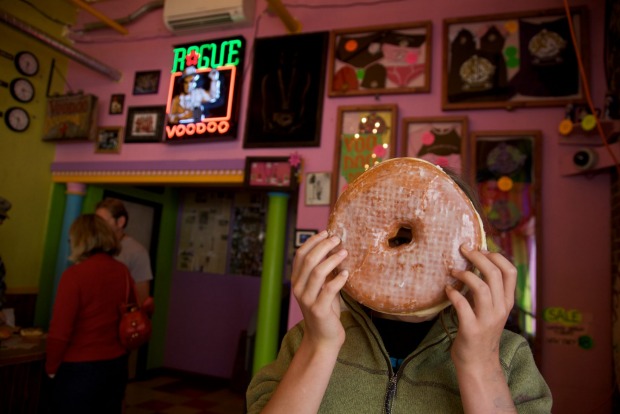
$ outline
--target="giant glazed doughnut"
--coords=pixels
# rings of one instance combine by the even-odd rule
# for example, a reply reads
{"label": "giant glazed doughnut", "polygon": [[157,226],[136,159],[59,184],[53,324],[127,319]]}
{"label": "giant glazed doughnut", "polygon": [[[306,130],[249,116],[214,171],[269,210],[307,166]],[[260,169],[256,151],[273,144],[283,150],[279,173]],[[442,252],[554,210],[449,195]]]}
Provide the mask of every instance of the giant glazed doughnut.
{"label": "giant glazed doughnut", "polygon": [[339,247],[348,250],[348,256],[335,271],[349,270],[349,276],[343,290],[360,303],[376,311],[388,314],[426,316],[436,313],[450,304],[444,287],[449,284],[464,292],[464,284],[451,276],[451,270],[471,269],[471,265],[459,251],[460,245],[466,244],[476,249],[486,248],[484,228],[480,217],[469,198],[450,176],[439,167],[418,158],[394,158],[382,162],[365,172],[350,184],[340,196],[330,214],[327,231],[341,239]]}

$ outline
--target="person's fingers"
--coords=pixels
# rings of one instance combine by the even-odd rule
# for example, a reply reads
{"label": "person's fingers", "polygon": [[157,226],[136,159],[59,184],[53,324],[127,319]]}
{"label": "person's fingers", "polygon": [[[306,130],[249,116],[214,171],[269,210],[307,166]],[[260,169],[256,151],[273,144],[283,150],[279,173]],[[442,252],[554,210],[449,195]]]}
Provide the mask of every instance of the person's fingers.
{"label": "person's fingers", "polygon": [[311,270],[302,295],[302,300],[306,303],[311,303],[315,302],[325,287],[328,276],[332,274],[334,269],[345,259],[348,253],[347,250],[342,249],[321,262]]}
{"label": "person's fingers", "polygon": [[517,280],[517,269],[509,260],[499,253],[488,253],[487,255],[488,259],[496,265],[500,269],[502,276],[502,289],[501,294],[503,295],[506,309],[510,312],[514,304],[515,291]]}
{"label": "person's fingers", "polygon": [[297,249],[293,263],[292,274],[292,281],[293,283],[298,276],[304,261],[305,256],[319,243],[323,240],[327,238],[328,234],[325,229],[317,234],[312,236],[308,239]]}
{"label": "person's fingers", "polygon": [[445,291],[449,299],[456,311],[460,324],[464,325],[470,325],[475,322],[476,316],[471,306],[465,296],[451,285],[446,285]]}
{"label": "person's fingers", "polygon": [[317,298],[316,305],[325,310],[329,312],[331,305],[341,290],[344,286],[349,276],[349,272],[345,270],[346,271],[341,272],[331,280],[326,283],[322,286],[321,292]]}
{"label": "person's fingers", "polygon": [[504,308],[505,302],[502,275],[501,270],[493,262],[489,260],[488,253],[476,250],[468,250],[465,246],[461,246],[461,252],[478,270],[482,276],[481,282],[486,285],[491,302],[492,305]]}
{"label": "person's fingers", "polygon": [[451,272],[451,276],[463,282],[468,287],[470,294],[473,298],[474,305],[473,306],[473,310],[476,315],[483,313],[486,309],[492,309],[494,305],[490,287],[476,274],[470,271],[462,271],[454,270]]}
{"label": "person's fingers", "polygon": [[[313,279],[319,278],[319,281],[315,281],[314,286],[318,284],[319,288],[324,282],[327,276],[344,257],[339,255],[330,260],[316,271],[317,266],[324,261],[328,253],[340,243],[340,239],[336,236],[328,238],[321,237],[316,240],[308,240],[309,245],[307,249],[302,250],[296,260],[299,259],[300,264],[295,273],[295,277],[292,280],[294,294],[298,299],[306,291],[308,282],[312,273],[316,273]],[[305,244],[300,249],[306,247]]]}

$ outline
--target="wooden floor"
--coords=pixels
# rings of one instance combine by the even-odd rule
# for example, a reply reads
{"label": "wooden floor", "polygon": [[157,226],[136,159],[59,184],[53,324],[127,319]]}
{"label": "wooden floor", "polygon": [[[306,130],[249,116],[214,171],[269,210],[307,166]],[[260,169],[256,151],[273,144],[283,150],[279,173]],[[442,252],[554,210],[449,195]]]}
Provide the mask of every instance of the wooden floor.
{"label": "wooden floor", "polygon": [[157,413],[168,414],[245,414],[245,406],[244,393],[240,390],[234,390],[228,381],[219,379],[181,375],[173,373],[166,373],[142,380],[134,380],[129,383],[126,390],[125,414],[153,414]]}

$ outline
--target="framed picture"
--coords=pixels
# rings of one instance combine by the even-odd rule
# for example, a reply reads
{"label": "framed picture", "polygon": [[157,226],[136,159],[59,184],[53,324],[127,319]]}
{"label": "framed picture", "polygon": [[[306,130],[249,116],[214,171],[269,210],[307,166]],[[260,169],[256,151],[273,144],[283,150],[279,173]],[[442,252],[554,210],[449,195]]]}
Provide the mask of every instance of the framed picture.
{"label": "framed picture", "polygon": [[291,35],[255,39],[253,68],[252,72],[245,135],[243,148],[302,147],[320,147],[320,132],[325,79],[325,71],[329,32],[315,32],[314,33]]}
{"label": "framed picture", "polygon": [[95,153],[120,153],[121,145],[123,140],[123,136],[124,128],[121,126],[116,126],[112,127],[99,127],[95,144]]}
{"label": "framed picture", "polygon": [[379,105],[357,106],[344,106],[338,107],[336,136],[337,140],[334,156],[330,204],[334,203],[347,185],[369,168],[377,163],[395,156],[396,136],[397,108],[396,104],[383,104]]}
{"label": "framed picture", "polygon": [[[527,106],[560,106],[583,101],[584,97],[577,56],[572,39],[568,16],[563,9],[547,10],[462,18],[444,19],[443,26],[442,106],[444,110],[486,108],[503,108],[508,109]],[[570,17],[573,23],[578,49],[584,62],[588,62],[587,45],[587,27],[585,7],[571,9]]]}
{"label": "framed picture", "polygon": [[447,167],[460,174],[464,174],[463,165],[466,158],[466,149],[468,145],[467,134],[467,117],[411,117],[402,119],[402,126],[400,150],[404,156],[424,159],[442,167]]}
{"label": "framed picture", "polygon": [[294,247],[297,248],[301,247],[309,238],[318,233],[318,231],[316,230],[302,229],[295,229],[295,234]]}
{"label": "framed picture", "polygon": [[375,95],[384,94],[411,93],[430,92],[431,43],[432,25],[430,21],[340,30],[331,31],[330,39],[333,53],[330,57],[329,67],[329,96]]}
{"label": "framed picture", "polygon": [[542,313],[536,306],[541,297],[541,268],[540,264],[542,240],[541,225],[543,219],[541,215],[541,131],[491,131],[477,132],[470,133],[471,162],[472,168],[471,179],[478,193],[482,208],[488,223],[487,241],[490,251],[499,251],[515,265],[518,271],[514,311],[510,315],[508,323],[513,331],[517,331],[527,338],[534,348],[534,354],[539,356],[541,350],[538,346],[541,337],[536,329],[544,326],[539,318]]}
{"label": "framed picture", "polygon": [[288,157],[247,157],[245,166],[244,183],[247,187],[284,190],[296,188],[297,180],[294,174],[293,167],[290,163]]}
{"label": "framed picture", "polygon": [[151,71],[139,71],[135,73],[135,76],[133,90],[133,95],[156,94],[158,93],[161,70],[153,70]]}
{"label": "framed picture", "polygon": [[330,201],[331,181],[330,183],[331,172],[311,172],[306,174],[305,181],[305,203],[307,206],[320,205],[329,205]]}
{"label": "framed picture", "polygon": [[163,138],[163,127],[165,120],[165,106],[147,106],[143,107],[129,107],[125,131],[126,131],[125,142],[130,143],[157,142],[161,142]]}
{"label": "framed picture", "polygon": [[124,107],[125,95],[123,94],[113,94],[110,99],[109,112],[110,115],[119,115],[123,113]]}

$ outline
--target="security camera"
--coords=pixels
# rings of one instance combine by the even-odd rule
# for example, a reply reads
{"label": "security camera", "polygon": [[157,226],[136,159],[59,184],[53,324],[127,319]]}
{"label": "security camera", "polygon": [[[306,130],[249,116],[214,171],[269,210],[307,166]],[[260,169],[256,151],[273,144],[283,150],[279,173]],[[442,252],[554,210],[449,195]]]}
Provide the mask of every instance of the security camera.
{"label": "security camera", "polygon": [[593,150],[588,148],[580,148],[573,156],[573,164],[579,169],[583,170],[587,170],[592,169],[596,165],[598,161],[598,157],[597,153]]}

